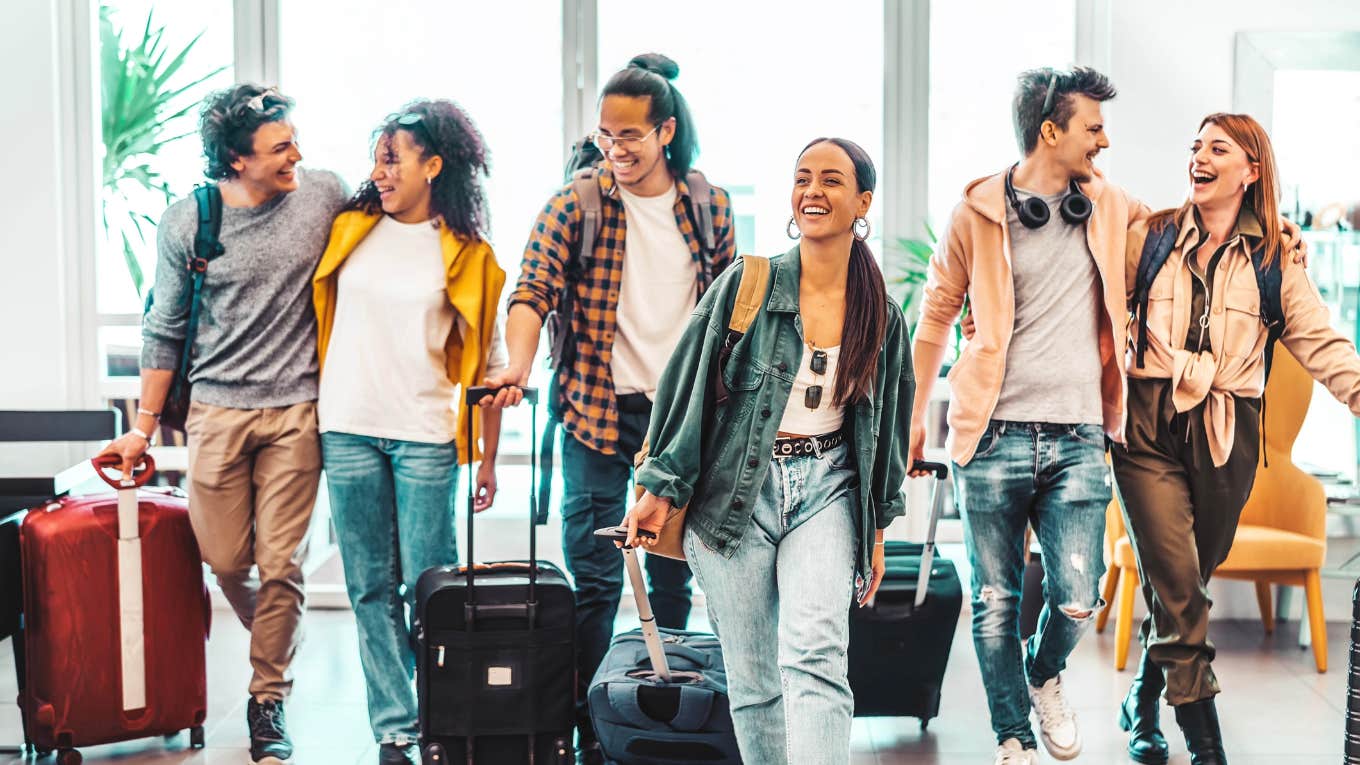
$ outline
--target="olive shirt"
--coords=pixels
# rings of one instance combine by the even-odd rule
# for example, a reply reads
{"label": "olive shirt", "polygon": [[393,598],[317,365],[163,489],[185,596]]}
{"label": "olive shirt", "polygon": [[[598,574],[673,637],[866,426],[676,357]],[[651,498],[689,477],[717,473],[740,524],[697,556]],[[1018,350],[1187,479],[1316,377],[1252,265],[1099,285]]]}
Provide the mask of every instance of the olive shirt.
{"label": "olive shirt", "polygon": [[[741,263],[728,268],[704,294],[658,384],[649,431],[650,454],[637,471],[636,482],[655,495],[688,508],[686,523],[708,547],[729,558],[743,540],[772,456],[773,446],[804,348],[801,317],[799,313],[800,251],[798,247],[771,259],[768,298],[747,332],[736,343],[722,373],[730,397],[721,407],[716,403],[710,376],[717,369],[742,271]],[[870,571],[875,530],[885,528],[906,510],[902,488],[906,478],[911,412],[915,386],[907,328],[900,309],[889,300],[884,344],[878,356],[874,387],[868,398],[846,406],[843,429],[855,460],[858,477],[858,569],[862,575]]]}

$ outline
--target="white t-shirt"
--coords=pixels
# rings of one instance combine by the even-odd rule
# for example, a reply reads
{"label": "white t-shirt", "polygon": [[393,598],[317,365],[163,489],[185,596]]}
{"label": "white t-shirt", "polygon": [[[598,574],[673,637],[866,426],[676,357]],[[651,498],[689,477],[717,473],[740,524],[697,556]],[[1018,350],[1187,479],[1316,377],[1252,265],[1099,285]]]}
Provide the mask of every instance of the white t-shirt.
{"label": "white t-shirt", "polygon": [[[834,390],[836,383],[840,345],[824,349],[827,355],[825,374],[815,374],[811,368],[812,350],[805,344],[802,358],[778,431],[808,436],[827,435],[840,430],[843,423],[844,408],[834,404]],[[806,407],[806,390],[813,385],[823,386],[819,406],[814,410]]]}
{"label": "white t-shirt", "polygon": [[674,209],[677,193],[673,184],[667,192],[655,197],[639,197],[619,187],[626,223],[624,264],[617,310],[617,330],[613,348],[611,368],[616,394],[643,393],[652,398],[658,381],[689,320],[698,296],[698,266],[677,224]]}
{"label": "white t-shirt", "polygon": [[[456,437],[459,387],[449,379],[445,346],[456,316],[460,333],[467,333],[468,323],[450,306],[439,230],[427,222],[405,225],[385,215],[348,257],[339,274],[334,322],[320,382],[318,413],[320,430],[423,443],[448,443]],[[504,370],[507,361],[498,318],[495,328],[487,373]]]}

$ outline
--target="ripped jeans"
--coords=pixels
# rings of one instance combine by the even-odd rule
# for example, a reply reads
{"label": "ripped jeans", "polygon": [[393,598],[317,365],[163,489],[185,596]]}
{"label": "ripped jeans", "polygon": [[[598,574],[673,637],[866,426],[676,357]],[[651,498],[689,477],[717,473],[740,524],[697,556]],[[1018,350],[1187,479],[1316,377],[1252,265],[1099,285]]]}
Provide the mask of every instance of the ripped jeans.
{"label": "ripped jeans", "polygon": [[[1104,435],[1101,426],[991,421],[983,435],[972,460],[966,465],[954,464],[955,494],[964,523],[964,539],[972,570],[971,595],[973,639],[988,699],[992,726],[999,743],[1015,737],[1027,748],[1037,745],[1029,719],[1030,701],[1025,684],[1039,686],[1065,669],[1066,659],[1102,605],[1098,583],[1104,571],[1103,542],[1106,510],[1112,496],[1111,474],[1105,459]],[[1043,551],[1045,601],[1035,635],[1022,647],[1018,630],[1023,576],[1025,526],[1031,520]]]}

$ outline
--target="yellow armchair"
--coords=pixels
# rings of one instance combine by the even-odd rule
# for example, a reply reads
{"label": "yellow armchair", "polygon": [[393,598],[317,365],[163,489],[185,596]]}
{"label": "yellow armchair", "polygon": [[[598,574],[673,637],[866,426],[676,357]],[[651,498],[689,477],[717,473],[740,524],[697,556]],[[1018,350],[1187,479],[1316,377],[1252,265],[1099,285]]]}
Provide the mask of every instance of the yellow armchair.
{"label": "yellow armchair", "polygon": [[[1252,492],[1243,510],[1232,548],[1225,562],[1215,571],[1215,578],[1254,581],[1262,621],[1268,634],[1275,629],[1270,585],[1279,584],[1304,587],[1315,663],[1320,673],[1327,669],[1326,633],[1319,572],[1325,558],[1326,495],[1320,482],[1291,463],[1290,456],[1312,396],[1313,380],[1282,344],[1275,351],[1271,377],[1267,384],[1265,441]],[[1134,599],[1139,597],[1139,579],[1133,550],[1116,499],[1107,509],[1107,560],[1111,562],[1103,592],[1107,604],[1097,618],[1097,631],[1103,631],[1117,597],[1115,668],[1121,670],[1126,666],[1132,629]]]}

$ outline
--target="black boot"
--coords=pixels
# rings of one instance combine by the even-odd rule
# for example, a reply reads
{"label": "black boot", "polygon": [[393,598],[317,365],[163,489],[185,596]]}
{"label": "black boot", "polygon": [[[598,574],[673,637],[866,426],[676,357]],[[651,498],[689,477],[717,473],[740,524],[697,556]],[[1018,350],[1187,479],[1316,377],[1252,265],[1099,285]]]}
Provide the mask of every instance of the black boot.
{"label": "black boot", "polygon": [[1151,662],[1145,649],[1142,656],[1139,670],[1121,707],[1120,716],[1120,727],[1131,734],[1127,748],[1129,757],[1135,762],[1147,765],[1161,765],[1169,761],[1169,746],[1159,727],[1160,695],[1165,685],[1165,678],[1161,668]]}
{"label": "black boot", "polygon": [[1224,751],[1218,717],[1213,696],[1195,702],[1174,706],[1176,719],[1185,736],[1188,750],[1191,756],[1191,765],[1226,765],[1226,755]]}

